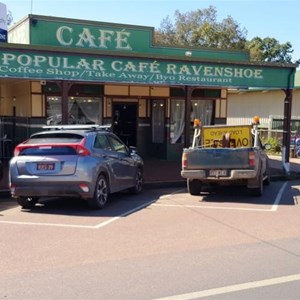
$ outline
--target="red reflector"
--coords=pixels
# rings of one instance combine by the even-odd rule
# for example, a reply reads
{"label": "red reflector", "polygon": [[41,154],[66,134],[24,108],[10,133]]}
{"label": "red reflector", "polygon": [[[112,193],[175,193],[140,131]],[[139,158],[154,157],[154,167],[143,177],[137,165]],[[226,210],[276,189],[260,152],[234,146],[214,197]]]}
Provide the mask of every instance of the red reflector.
{"label": "red reflector", "polygon": [[14,193],[16,188],[16,185],[15,184],[11,184],[10,187],[12,193]]}
{"label": "red reflector", "polygon": [[249,152],[249,163],[250,167],[255,167],[255,153],[253,152]]}
{"label": "red reflector", "polygon": [[184,153],[183,152],[182,159],[182,168],[183,168],[187,167],[188,163],[187,159],[187,155]]}
{"label": "red reflector", "polygon": [[80,189],[85,192],[89,192],[89,186],[87,184],[83,183],[79,184]]}

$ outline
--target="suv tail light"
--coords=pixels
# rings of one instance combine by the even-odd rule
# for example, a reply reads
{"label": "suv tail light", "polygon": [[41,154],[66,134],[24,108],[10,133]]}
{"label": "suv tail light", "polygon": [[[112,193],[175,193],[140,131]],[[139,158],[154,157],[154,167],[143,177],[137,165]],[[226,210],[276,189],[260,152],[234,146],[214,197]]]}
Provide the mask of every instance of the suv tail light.
{"label": "suv tail light", "polygon": [[75,145],[76,146],[75,149],[78,155],[83,156],[87,156],[91,154],[89,150],[86,148],[84,144],[85,144],[86,138],[84,138],[80,143]]}
{"label": "suv tail light", "polygon": [[[70,143],[44,144],[25,144],[23,143],[16,146],[14,150],[14,156],[20,156],[23,150],[33,148],[40,149],[44,148],[45,149],[52,149],[56,147],[68,147],[73,149],[76,153],[77,154],[81,156],[87,156],[91,154],[89,150],[85,147],[85,144],[86,138],[83,138],[80,143]],[[46,155],[50,155],[52,154],[48,154]],[[38,154],[41,155],[43,154]]]}
{"label": "suv tail light", "polygon": [[17,145],[14,150],[14,156],[19,156],[23,149],[28,148],[26,147],[22,144],[18,145]]}

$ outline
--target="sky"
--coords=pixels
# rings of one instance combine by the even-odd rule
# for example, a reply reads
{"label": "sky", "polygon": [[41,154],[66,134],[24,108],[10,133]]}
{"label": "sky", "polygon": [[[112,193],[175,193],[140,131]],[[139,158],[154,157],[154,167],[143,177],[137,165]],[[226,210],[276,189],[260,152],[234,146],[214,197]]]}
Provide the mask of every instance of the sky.
{"label": "sky", "polygon": [[290,42],[294,51],[292,56],[294,61],[300,59],[300,0],[219,0],[213,1],[199,0],[195,1],[191,0],[181,0],[179,1],[167,0],[59,0],[0,0],[12,14],[14,24],[30,13],[31,14],[79,19],[96,21],[147,26],[159,28],[162,20],[168,16],[172,19],[176,10],[184,13],[201,9],[207,8],[211,5],[216,8],[218,21],[222,21],[226,17],[230,16],[239,24],[240,28],[244,28],[248,31],[246,38],[249,40],[257,36],[261,38],[269,37],[274,38],[281,44]]}

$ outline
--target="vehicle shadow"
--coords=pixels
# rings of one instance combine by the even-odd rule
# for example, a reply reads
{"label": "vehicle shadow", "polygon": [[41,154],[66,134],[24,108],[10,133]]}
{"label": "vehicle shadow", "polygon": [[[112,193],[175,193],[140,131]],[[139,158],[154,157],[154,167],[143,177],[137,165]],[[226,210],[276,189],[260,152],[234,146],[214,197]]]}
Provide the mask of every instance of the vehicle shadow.
{"label": "vehicle shadow", "polygon": [[125,191],[123,192],[112,194],[106,207],[102,209],[93,209],[89,208],[87,201],[77,198],[41,198],[36,206],[31,209],[23,209],[20,207],[21,211],[25,213],[36,214],[66,215],[70,216],[91,217],[124,217],[143,209],[147,208],[149,205],[159,200],[160,196],[165,195],[166,189],[161,190],[157,189],[154,191],[145,191],[138,195],[133,195]]}
{"label": "vehicle shadow", "polygon": [[[9,197],[5,197],[5,198],[0,199],[0,212],[3,211],[13,208],[18,206],[18,204],[15,199]],[[1,216],[2,216],[1,212],[0,215]]]}
{"label": "vehicle shadow", "polygon": [[284,183],[282,182],[272,183],[272,187],[270,186],[264,186],[264,191],[262,196],[252,196],[246,188],[242,186],[205,186],[202,191],[201,194],[202,199],[201,202],[232,203],[236,203],[260,205],[273,205],[276,201],[278,205],[296,205],[295,200],[300,194],[299,190],[291,187],[287,186],[284,191],[284,197],[280,197],[279,192]]}

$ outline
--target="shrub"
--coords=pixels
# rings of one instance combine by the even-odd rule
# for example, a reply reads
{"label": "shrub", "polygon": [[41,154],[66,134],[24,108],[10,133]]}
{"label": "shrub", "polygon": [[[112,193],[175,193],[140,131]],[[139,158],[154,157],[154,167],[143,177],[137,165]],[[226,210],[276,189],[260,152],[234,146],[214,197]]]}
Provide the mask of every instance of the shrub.
{"label": "shrub", "polygon": [[274,154],[276,155],[281,154],[282,150],[282,146],[281,141],[276,138],[272,137],[268,137],[270,138],[263,138],[262,141],[263,144],[269,144],[271,145],[271,149],[267,150],[267,153],[270,154]]}

